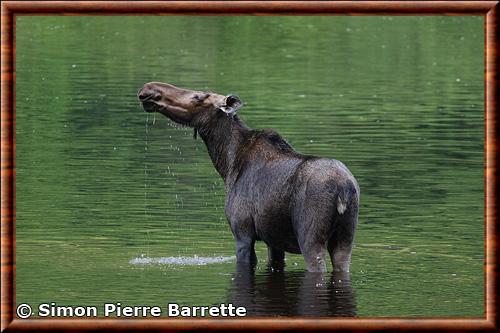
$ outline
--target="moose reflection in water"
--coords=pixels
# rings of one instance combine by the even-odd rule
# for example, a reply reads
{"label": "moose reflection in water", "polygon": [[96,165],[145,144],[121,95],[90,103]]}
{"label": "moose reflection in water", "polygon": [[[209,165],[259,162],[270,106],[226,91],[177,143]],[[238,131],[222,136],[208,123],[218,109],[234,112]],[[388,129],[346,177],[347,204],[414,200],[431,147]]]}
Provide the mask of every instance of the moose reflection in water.
{"label": "moose reflection in water", "polygon": [[267,271],[255,273],[254,269],[247,265],[237,265],[237,271],[234,275],[228,294],[228,302],[238,306],[244,306],[247,310],[247,315],[252,316],[303,316],[326,317],[338,316],[349,317],[356,316],[356,304],[355,295],[351,283],[349,273],[341,272],[326,273],[302,271]]}

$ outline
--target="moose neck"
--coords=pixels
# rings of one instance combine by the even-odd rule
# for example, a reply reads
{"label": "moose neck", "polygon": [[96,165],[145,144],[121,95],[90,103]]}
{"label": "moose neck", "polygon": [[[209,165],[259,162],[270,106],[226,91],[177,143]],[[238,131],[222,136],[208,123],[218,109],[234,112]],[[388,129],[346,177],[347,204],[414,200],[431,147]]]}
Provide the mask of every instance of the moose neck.
{"label": "moose neck", "polygon": [[243,143],[244,137],[244,133],[250,130],[236,115],[230,116],[223,115],[217,119],[214,119],[204,126],[197,129],[200,136],[206,144],[209,155],[216,169],[225,182],[229,181],[231,173],[234,169],[237,153]]}

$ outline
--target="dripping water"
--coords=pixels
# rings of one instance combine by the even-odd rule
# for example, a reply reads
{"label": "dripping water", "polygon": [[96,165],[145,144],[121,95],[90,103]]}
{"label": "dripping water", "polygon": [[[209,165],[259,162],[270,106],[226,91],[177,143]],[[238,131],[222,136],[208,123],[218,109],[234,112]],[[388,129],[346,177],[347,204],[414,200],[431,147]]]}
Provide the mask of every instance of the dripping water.
{"label": "dripping water", "polygon": [[[145,223],[147,226],[148,214],[148,208],[147,204],[148,198],[148,170],[147,157],[148,149],[149,121],[149,114],[146,114],[145,127],[145,136],[144,159],[144,219],[146,223]],[[146,229],[146,254],[149,255],[149,229]]]}

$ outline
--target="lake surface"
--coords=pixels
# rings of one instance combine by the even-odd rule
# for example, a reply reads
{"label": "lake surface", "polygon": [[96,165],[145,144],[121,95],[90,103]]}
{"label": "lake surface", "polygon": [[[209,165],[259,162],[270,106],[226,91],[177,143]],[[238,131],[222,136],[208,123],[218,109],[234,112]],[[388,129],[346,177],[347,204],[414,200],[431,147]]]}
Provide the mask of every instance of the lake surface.
{"label": "lake surface", "polygon": [[[16,302],[35,305],[51,301],[61,305],[101,305],[110,301],[128,305],[209,305],[230,302],[247,306],[249,315],[397,317],[475,317],[484,315],[484,58],[483,17],[147,17],[92,17],[18,16],[16,20],[16,270]],[[350,277],[307,274],[301,255],[287,255],[285,272],[271,273],[266,270],[267,249],[263,243],[256,244],[259,261],[255,274],[236,268],[233,239],[223,212],[224,185],[213,167],[202,141],[162,116],[144,113],[136,98],[136,91],[147,81],[162,81],[188,88],[238,94],[246,104],[238,114],[251,127],[276,129],[298,151],[342,160],[361,184],[361,206]]]}

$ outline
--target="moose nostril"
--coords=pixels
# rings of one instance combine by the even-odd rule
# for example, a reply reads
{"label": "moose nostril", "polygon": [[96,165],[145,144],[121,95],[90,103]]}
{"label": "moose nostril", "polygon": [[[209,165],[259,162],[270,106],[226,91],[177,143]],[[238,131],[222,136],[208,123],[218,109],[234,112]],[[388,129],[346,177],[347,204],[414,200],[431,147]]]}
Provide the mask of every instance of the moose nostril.
{"label": "moose nostril", "polygon": [[142,101],[149,99],[152,95],[148,93],[143,93],[145,92],[139,94],[139,99]]}

